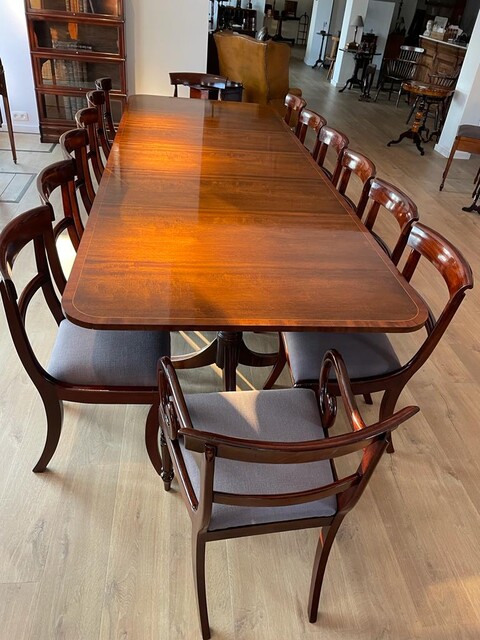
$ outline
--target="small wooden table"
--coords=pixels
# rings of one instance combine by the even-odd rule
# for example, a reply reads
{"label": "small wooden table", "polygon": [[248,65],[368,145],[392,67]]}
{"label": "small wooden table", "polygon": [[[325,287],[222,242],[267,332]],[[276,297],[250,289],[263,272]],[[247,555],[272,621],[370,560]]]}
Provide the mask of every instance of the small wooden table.
{"label": "small wooden table", "polygon": [[399,273],[352,210],[343,201],[300,142],[268,105],[145,96],[132,96],[120,125],[63,298],[64,312],[72,322],[95,329],[217,330],[217,339],[203,351],[175,365],[189,367],[215,362],[223,368],[225,389],[235,389],[237,364],[272,365],[277,356],[252,353],[243,342],[242,331],[298,330],[400,332],[417,330],[425,323],[428,313],[421,299]]}
{"label": "small wooden table", "polygon": [[405,138],[411,138],[422,156],[424,155],[424,150],[420,143],[428,143],[434,136],[439,137],[443,124],[443,117],[441,118],[437,127],[430,133],[426,126],[426,121],[430,106],[433,102],[443,103],[450,96],[454,93],[455,88],[446,87],[439,85],[417,81],[410,81],[402,83],[402,88],[409,93],[420,98],[414,121],[410,129],[401,133],[398,138],[389,142],[387,146],[400,143]]}

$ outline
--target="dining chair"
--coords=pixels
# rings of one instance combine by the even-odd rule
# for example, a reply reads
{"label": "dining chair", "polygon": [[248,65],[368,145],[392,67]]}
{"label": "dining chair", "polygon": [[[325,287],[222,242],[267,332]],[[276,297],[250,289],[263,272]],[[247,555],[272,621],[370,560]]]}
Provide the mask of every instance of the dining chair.
{"label": "dining chair", "polygon": [[103,91],[105,100],[104,113],[104,123],[106,130],[106,134],[109,142],[112,143],[116,134],[116,128],[113,121],[110,92],[112,91],[112,79],[109,77],[103,77],[95,79],[95,89]]}
{"label": "dining chair", "polygon": [[[424,364],[430,356],[448,327],[465,296],[467,290],[473,288],[473,276],[470,266],[463,256],[449,241],[432,229],[420,223],[412,225],[407,241],[406,258],[402,273],[406,281],[410,282],[421,259],[431,264],[445,283],[448,293],[448,300],[436,319],[428,304],[429,316],[425,326],[426,336],[418,350],[405,364],[401,363],[387,335],[374,333],[282,332],[280,356],[267,381],[264,388],[271,388],[283,368],[282,357],[288,362],[293,385],[318,390],[319,365],[325,352],[332,347],[342,353],[348,370],[354,395],[360,395],[383,392],[378,419],[383,420],[392,415],[401,392],[412,377]],[[340,392],[338,381],[332,377],[329,381],[330,391],[336,395]]]}
{"label": "dining chair", "polygon": [[100,182],[105,167],[106,161],[102,156],[102,147],[97,135],[97,131],[99,119],[98,111],[96,107],[87,107],[77,111],[75,115],[76,124],[78,128],[84,128],[87,130],[89,143],[88,157],[96,180]]}
{"label": "dining chair", "polygon": [[80,191],[77,180],[78,176],[74,159],[66,159],[48,165],[38,174],[36,182],[39,195],[43,204],[51,204],[53,210],[52,194],[59,189],[62,208],[62,215],[58,222],[54,223],[54,236],[56,241],[65,230],[68,234],[75,251],[77,251],[83,234],[89,211],[83,211],[76,194]]}
{"label": "dining chair", "polygon": [[111,148],[111,144],[105,133],[105,94],[103,90],[96,90],[92,91],[88,91],[86,95],[88,106],[97,109],[97,121],[95,129],[95,133],[99,144],[106,158],[108,158]]}
{"label": "dining chair", "polygon": [[402,83],[409,80],[414,80],[420,65],[420,58],[425,51],[425,48],[407,45],[401,45],[399,56],[395,59],[384,59],[380,75],[378,87],[375,99],[376,102],[381,90],[383,90],[385,85],[389,84],[388,93],[388,97],[389,101],[395,85],[399,86],[396,103],[397,108],[402,91]]}
{"label": "dining chair", "polygon": [[89,151],[89,143],[87,129],[78,128],[65,132],[60,136],[59,143],[66,159],[73,159],[75,166],[75,189],[80,193],[83,204],[88,215],[89,214],[96,194],[96,188],[93,183],[90,167],[88,151]]}
{"label": "dining chair", "polygon": [[463,151],[475,154],[480,154],[480,126],[471,124],[462,124],[457,128],[457,133],[448,158],[442,177],[442,181],[438,190],[442,191],[452,162],[456,151]]}
{"label": "dining chair", "polygon": [[[370,181],[376,174],[376,168],[374,163],[366,156],[349,148],[345,148],[340,156],[339,165],[339,171],[334,184],[339,192],[352,208],[356,211],[361,200],[362,195],[368,188]],[[359,197],[355,201],[345,193],[348,187],[353,188],[350,180],[353,174],[360,181],[362,186]]]}
{"label": "dining chair", "polygon": [[305,142],[307,131],[310,130],[315,133],[315,138],[317,138],[319,132],[322,127],[327,124],[327,120],[322,116],[314,111],[306,108],[303,108],[300,112],[295,130],[296,137],[303,143]]}
{"label": "dining chair", "polygon": [[[341,168],[340,163],[342,154],[349,144],[349,139],[344,133],[325,124],[319,131],[312,154],[313,157],[327,177],[336,185]],[[335,159],[333,165],[333,170],[328,169],[325,164],[327,152],[330,148],[333,152],[329,156],[335,154]]]}
{"label": "dining chair", "polygon": [[[54,214],[51,204],[47,203],[19,215],[5,225],[0,235],[0,289],[8,325],[14,346],[27,374],[39,392],[46,413],[47,429],[45,446],[32,471],[44,472],[56,449],[62,429],[64,402],[111,404],[145,404],[151,406],[146,422],[145,437],[147,451],[153,466],[160,474],[161,464],[157,441],[158,427],[158,389],[156,379],[156,364],[160,356],[170,354],[170,337],[169,332],[92,330],[71,323],[64,315],[57,291],[62,295],[66,282],[58,255],[52,225]],[[36,333],[28,330],[36,320],[38,330],[39,310],[37,304],[29,315],[29,305],[40,291],[58,328],[48,364],[44,368],[37,357],[30,337]],[[15,264],[21,253],[23,261],[30,257],[34,264],[33,276],[21,291],[17,286]],[[73,226],[73,219],[65,216],[59,223],[65,228]]]}
{"label": "dining chair", "polygon": [[284,120],[287,125],[291,127],[295,127],[299,115],[301,111],[306,105],[306,100],[300,96],[289,93],[287,93],[284,100],[285,109]]}
{"label": "dining chair", "polygon": [[221,87],[225,88],[227,83],[227,78],[223,76],[213,74],[198,72],[169,72],[170,83],[174,88],[173,97],[178,97],[178,86],[185,86],[190,88],[190,98],[198,98],[202,97],[197,87],[205,87],[205,95],[210,99],[218,99]]}
{"label": "dining chair", "polygon": [[[367,426],[361,416],[351,390],[345,366],[339,354],[330,350],[324,356],[320,376],[320,401],[310,389],[205,393],[184,395],[171,362],[165,356],[159,363],[160,414],[164,488],[168,491],[175,474],[192,523],[192,560],[200,625],[203,639],[210,638],[205,579],[206,542],[283,531],[321,527],[313,566],[308,606],[309,622],[316,622],[321,589],[329,554],[338,530],[346,515],[358,501],[387,446],[391,432],[418,412],[418,407],[407,407],[380,422]],[[330,436],[328,430],[334,425],[336,414],[336,399],[329,394],[327,382],[331,374],[335,375],[346,414],[347,430],[339,435]],[[341,472],[334,467],[336,458],[342,458]]]}
{"label": "dining chair", "polygon": [[[412,226],[419,218],[417,205],[411,198],[396,186],[378,177],[373,177],[366,185],[357,208],[357,214],[390,258],[396,267],[406,246]],[[395,222],[395,230],[389,234],[392,238],[389,245],[386,237],[387,233],[381,234],[374,228],[379,217],[379,212],[384,221],[388,216],[393,218]]]}

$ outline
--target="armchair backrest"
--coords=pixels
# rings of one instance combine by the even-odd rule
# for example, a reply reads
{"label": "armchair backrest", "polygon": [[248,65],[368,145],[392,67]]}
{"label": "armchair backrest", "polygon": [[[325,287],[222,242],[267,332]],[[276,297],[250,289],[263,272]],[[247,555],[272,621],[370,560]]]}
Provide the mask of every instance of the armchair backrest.
{"label": "armchair backrest", "polygon": [[251,37],[231,32],[216,32],[214,37],[218,53],[220,75],[227,77],[229,80],[242,83],[244,88],[243,95],[243,101],[262,104],[266,104],[275,99],[283,100],[289,89],[289,71],[290,49],[289,45],[271,40],[265,41],[259,41]]}

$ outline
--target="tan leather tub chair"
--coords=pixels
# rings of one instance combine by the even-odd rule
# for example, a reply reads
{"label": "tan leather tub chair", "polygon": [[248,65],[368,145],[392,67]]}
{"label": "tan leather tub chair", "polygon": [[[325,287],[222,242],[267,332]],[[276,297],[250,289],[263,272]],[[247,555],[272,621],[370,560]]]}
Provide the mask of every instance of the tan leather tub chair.
{"label": "tan leather tub chair", "polygon": [[284,110],[284,98],[287,93],[291,93],[301,96],[301,89],[289,87],[289,63],[291,50],[289,45],[270,40],[266,41],[260,41],[248,36],[225,31],[221,31],[214,34],[219,60],[219,73],[230,80],[243,83],[243,101],[264,104],[270,103],[281,114]]}

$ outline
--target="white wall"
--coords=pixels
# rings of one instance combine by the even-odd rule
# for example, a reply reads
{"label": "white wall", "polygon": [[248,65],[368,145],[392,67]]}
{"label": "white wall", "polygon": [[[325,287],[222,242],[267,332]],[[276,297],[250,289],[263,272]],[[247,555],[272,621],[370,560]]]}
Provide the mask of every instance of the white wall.
{"label": "white wall", "polygon": [[376,54],[371,62],[377,66],[377,73],[381,68],[386,42],[388,36],[394,8],[394,3],[383,0],[370,0],[368,5],[367,12],[365,19],[364,33],[373,33],[377,35],[376,50]]}
{"label": "white wall", "polygon": [[[434,149],[444,156],[448,156],[456,135],[457,129],[460,124],[469,124],[480,125],[480,14],[479,12],[457,83],[446,121],[439,141]],[[457,152],[456,157],[463,158],[468,158],[469,154],[462,152]]]}
{"label": "white wall", "polygon": [[[330,30],[330,21],[332,12],[333,0],[314,0],[311,17],[306,49],[304,59],[305,64],[312,66],[315,64],[319,56],[320,50],[322,43],[322,36],[318,34],[322,29],[333,34]],[[322,58],[325,56],[326,48],[328,53],[331,40],[327,39],[327,41],[323,43]]]}
{"label": "white wall", "polygon": [[38,116],[28,42],[25,9],[23,0],[4,0],[1,4],[2,13],[0,21],[0,57],[4,67],[11,112],[20,111],[27,112],[29,118],[28,122],[14,122],[14,131],[32,133],[38,133]]}
{"label": "white wall", "polygon": [[171,71],[206,71],[209,0],[126,0],[126,21],[128,90],[130,94],[137,93],[172,95],[168,74]]}

